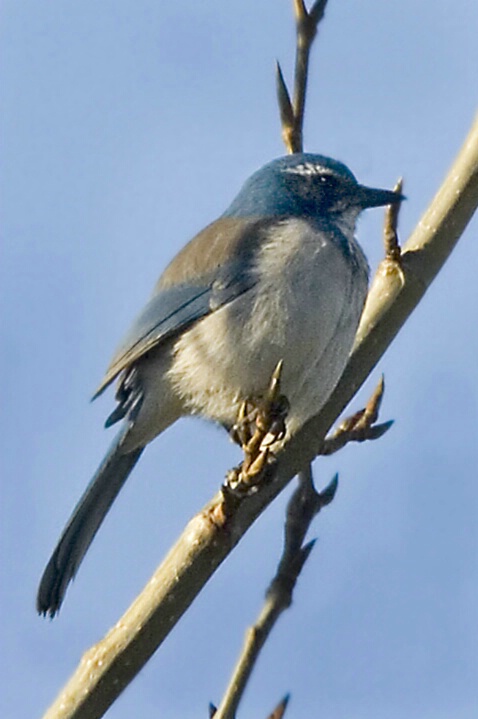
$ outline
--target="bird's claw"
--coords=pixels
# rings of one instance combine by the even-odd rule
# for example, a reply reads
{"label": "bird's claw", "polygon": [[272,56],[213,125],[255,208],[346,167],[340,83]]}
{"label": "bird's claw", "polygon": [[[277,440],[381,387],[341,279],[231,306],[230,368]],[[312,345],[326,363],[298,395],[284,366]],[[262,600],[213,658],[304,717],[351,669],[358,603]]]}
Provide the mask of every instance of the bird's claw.
{"label": "bird's claw", "polygon": [[231,431],[231,438],[243,448],[244,458],[242,464],[229,472],[226,478],[226,485],[236,493],[248,493],[256,488],[263,478],[267,468],[274,458],[271,446],[285,437],[286,431],[286,426],[285,422],[289,406],[287,399],[281,392],[281,376],[283,363],[282,359],[277,365],[271,377],[269,386],[264,396],[258,401],[247,399],[242,403],[238,413],[238,419]]}

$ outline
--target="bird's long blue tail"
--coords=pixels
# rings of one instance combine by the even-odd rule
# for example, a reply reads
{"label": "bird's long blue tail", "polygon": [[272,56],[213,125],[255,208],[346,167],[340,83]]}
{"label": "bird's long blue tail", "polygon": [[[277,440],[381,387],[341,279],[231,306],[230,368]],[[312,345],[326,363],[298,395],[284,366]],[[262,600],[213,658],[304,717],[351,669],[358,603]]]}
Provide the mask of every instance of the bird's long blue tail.
{"label": "bird's long blue tail", "polygon": [[40,614],[54,616],[60,608],[68,585],[75,575],[81,562],[102,522],[142,452],[143,448],[136,449],[128,453],[121,452],[126,433],[124,429],[118,435],[74,510],[45,569],[40,582],[37,597],[37,609]]}

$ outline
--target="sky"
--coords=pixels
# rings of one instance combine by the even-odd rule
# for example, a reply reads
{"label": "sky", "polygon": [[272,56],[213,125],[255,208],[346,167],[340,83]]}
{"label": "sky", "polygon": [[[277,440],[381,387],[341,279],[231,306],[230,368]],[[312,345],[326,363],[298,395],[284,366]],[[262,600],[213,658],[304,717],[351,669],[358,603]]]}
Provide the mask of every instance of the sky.
{"label": "sky", "polygon": [[[1,355],[0,639],[4,661],[0,678],[0,715],[5,719],[41,717],[89,647],[101,639],[142,588],[189,518],[215,493],[225,473],[241,457],[224,432],[199,420],[182,420],[149,446],[96,538],[55,621],[37,617],[34,597],[41,572],[71,511],[111,440],[102,423],[113,405],[111,392],[89,404],[116,345],[149,295],[159,273],[185,242],[224,210],[250,172],[283,153],[274,88],[274,65],[277,58],[290,79],[295,41],[289,0],[200,1],[133,0],[67,1],[3,0],[0,9],[1,196],[0,249]],[[286,717],[342,719],[473,719],[478,705],[478,474],[478,327],[478,222],[472,221],[450,259],[351,407],[360,408],[383,371],[387,383],[381,418],[396,422],[380,442],[352,446],[313,465],[317,486],[323,487],[337,470],[341,479],[335,501],[318,517],[309,535],[319,539],[298,583],[292,608],[281,617],[254,673],[238,717],[265,717],[287,691],[292,695]],[[400,234],[405,241],[439,186],[471,124],[477,106],[478,6],[473,0],[384,3],[379,0],[331,0],[312,57],[305,129],[305,149],[343,160],[365,185],[391,187],[403,175],[407,199],[400,217]],[[268,509],[221,568],[155,656],[107,714],[112,719],[188,719],[207,715],[208,701],[219,703],[247,626],[254,621],[281,551],[284,508],[290,488]],[[381,258],[381,209],[363,216],[357,232],[373,268]]]}

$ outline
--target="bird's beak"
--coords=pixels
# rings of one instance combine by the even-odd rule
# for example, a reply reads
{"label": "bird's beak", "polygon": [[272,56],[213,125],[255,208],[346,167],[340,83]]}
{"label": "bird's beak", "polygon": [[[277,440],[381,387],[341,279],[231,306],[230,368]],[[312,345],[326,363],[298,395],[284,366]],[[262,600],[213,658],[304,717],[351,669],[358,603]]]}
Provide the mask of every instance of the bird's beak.
{"label": "bird's beak", "polygon": [[360,185],[359,188],[359,200],[361,208],[363,209],[388,205],[395,204],[405,199],[405,197],[400,193],[388,190],[372,188]]}

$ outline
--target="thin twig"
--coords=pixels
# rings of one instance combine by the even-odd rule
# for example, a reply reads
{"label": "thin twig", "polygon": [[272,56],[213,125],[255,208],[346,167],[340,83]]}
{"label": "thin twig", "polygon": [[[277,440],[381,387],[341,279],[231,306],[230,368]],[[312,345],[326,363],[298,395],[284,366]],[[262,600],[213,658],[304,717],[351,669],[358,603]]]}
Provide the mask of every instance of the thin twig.
{"label": "thin twig", "polygon": [[335,453],[351,442],[361,442],[369,440],[375,440],[381,437],[390,429],[394,422],[390,420],[384,423],[376,424],[385,388],[384,377],[382,376],[375,389],[365,408],[357,412],[343,420],[337,429],[325,438],[320,453],[322,455],[330,455]]}
{"label": "thin twig", "polygon": [[[401,201],[387,206],[385,211],[384,228],[383,233],[386,259],[400,264],[401,256],[401,250],[398,237],[398,221],[401,205]],[[399,178],[393,189],[397,194],[402,194],[403,186],[403,179]]]}
{"label": "thin twig", "polygon": [[317,0],[307,12],[304,0],[293,0],[296,23],[296,50],[293,99],[291,103],[290,94],[286,85],[280,64],[277,62],[276,71],[277,94],[282,128],[282,136],[287,152],[291,154],[303,151],[303,127],[308,76],[310,51],[317,33],[318,24],[323,18],[327,0]]}
{"label": "thin twig", "polygon": [[293,105],[295,122],[292,143],[298,149],[292,150],[299,153],[303,149],[303,124],[305,113],[305,105],[307,86],[310,51],[317,32],[318,24],[323,18],[327,0],[317,0],[308,13],[303,0],[295,0],[296,30],[297,34]]}
{"label": "thin twig", "polygon": [[298,486],[288,503],[285,529],[284,548],[277,572],[267,591],[264,605],[255,624],[247,630],[244,645],[219,708],[214,715],[215,719],[234,719],[248,681],[262,649],[280,615],[291,605],[293,592],[300,573],[314,545],[315,539],[303,546],[302,543],[313,519],[320,510],[331,502],[337,489],[337,475],[321,494],[316,491],[313,482],[310,466],[306,471],[299,473]]}

